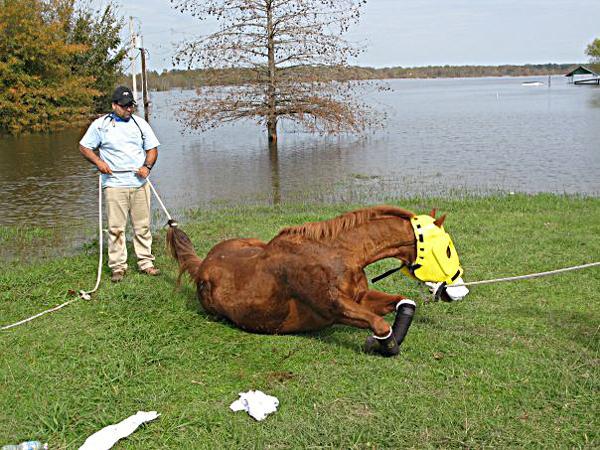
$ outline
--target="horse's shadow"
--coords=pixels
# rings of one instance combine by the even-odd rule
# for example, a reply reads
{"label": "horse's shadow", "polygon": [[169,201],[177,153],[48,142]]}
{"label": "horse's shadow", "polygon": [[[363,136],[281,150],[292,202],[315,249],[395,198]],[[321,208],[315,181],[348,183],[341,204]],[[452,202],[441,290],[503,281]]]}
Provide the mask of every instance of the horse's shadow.
{"label": "horse's shadow", "polygon": [[[357,354],[366,355],[364,351],[364,346],[366,338],[372,335],[371,330],[359,329],[343,325],[332,325],[334,326],[319,331],[293,334],[293,335],[301,338],[314,340],[344,348]],[[425,324],[433,322],[430,317],[416,315],[411,326],[419,326],[419,324]],[[391,325],[394,319],[393,313],[386,318]]]}

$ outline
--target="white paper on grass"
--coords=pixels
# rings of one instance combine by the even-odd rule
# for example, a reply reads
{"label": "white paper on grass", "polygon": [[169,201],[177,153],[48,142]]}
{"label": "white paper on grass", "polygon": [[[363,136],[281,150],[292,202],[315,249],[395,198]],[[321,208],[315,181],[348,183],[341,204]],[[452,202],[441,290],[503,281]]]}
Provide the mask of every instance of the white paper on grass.
{"label": "white paper on grass", "polygon": [[138,411],[137,414],[131,416],[116,424],[110,425],[89,436],[79,450],[108,450],[119,440],[130,435],[142,424],[153,420],[160,416],[156,411]]}
{"label": "white paper on grass", "polygon": [[267,416],[267,415],[276,411],[280,401],[276,397],[265,394],[261,391],[251,390],[243,393],[239,393],[240,398],[230,405],[230,409],[235,412],[244,410],[252,417],[258,421],[264,420]]}

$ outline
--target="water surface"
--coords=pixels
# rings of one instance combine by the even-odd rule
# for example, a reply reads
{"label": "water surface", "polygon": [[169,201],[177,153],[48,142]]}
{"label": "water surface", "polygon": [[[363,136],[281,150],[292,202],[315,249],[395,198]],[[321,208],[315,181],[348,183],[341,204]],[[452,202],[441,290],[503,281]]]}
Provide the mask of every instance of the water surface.
{"label": "water surface", "polygon": [[[385,127],[362,138],[349,137],[331,138],[294,132],[284,123],[277,154],[269,151],[263,130],[251,122],[233,124],[202,134],[184,134],[175,116],[178,102],[195,94],[177,91],[154,93],[151,122],[161,142],[159,160],[152,172],[152,179],[169,209],[175,211],[197,207],[254,202],[267,203],[294,201],[355,201],[369,203],[392,197],[415,195],[446,195],[459,192],[489,193],[510,191],[531,193],[544,192],[596,195],[600,194],[600,88],[568,85],[562,77],[554,77],[551,86],[523,86],[521,82],[540,78],[512,78],[389,80],[390,91],[365,93],[368,102],[387,115]],[[54,133],[0,138],[0,225],[20,225],[47,227],[68,227],[94,224],[97,212],[97,177],[91,167],[78,153],[77,143],[84,130],[75,129]]]}

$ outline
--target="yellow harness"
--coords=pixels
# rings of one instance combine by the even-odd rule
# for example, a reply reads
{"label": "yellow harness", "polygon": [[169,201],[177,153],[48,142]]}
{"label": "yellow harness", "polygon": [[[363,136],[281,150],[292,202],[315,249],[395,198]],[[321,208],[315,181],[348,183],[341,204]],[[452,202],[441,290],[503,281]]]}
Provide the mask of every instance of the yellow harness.
{"label": "yellow harness", "polygon": [[445,232],[443,226],[439,227],[434,223],[435,219],[427,215],[412,216],[411,222],[416,238],[417,257],[412,266],[401,269],[404,274],[420,280],[424,282],[445,282],[449,285],[453,283],[458,277],[462,276],[463,270],[459,261],[458,255],[449,234]]}

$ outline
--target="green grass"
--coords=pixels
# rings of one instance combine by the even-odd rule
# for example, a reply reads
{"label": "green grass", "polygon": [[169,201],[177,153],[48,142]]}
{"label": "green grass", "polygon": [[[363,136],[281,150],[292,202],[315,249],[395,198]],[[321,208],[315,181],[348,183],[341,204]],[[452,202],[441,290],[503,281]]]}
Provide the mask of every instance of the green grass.
{"label": "green grass", "polygon": [[[154,241],[158,264],[165,271],[161,277],[151,278],[132,272],[121,284],[111,285],[106,268],[99,292],[89,301],[80,300],[60,311],[0,333],[0,444],[35,439],[49,442],[52,449],[78,448],[90,434],[141,410],[157,410],[162,416],[115,446],[122,449],[307,448],[598,448],[600,444],[599,378],[600,270],[595,268],[540,279],[475,287],[462,303],[422,303],[427,297],[425,289],[398,274],[377,283],[377,288],[410,296],[418,301],[417,315],[398,358],[386,359],[361,353],[366,331],[338,325],[319,333],[285,336],[266,336],[245,333],[198,310],[190,284],[174,291],[176,267],[163,250],[164,230]],[[451,200],[415,199],[396,203],[423,214],[433,206],[449,214],[446,224],[460,254],[467,281],[524,274],[600,260],[600,198],[518,195]],[[6,263],[0,267],[0,325],[9,324],[73,298],[69,291],[93,287],[97,260],[93,247],[73,257],[17,265]],[[281,226],[328,218],[357,206],[290,205],[281,207],[249,207],[197,213],[194,219],[182,225],[202,256],[220,239],[238,236],[271,238]],[[279,411],[258,423],[242,412],[232,413],[228,408],[242,390],[259,389],[280,399]],[[395,265],[384,260],[368,270],[371,277]]]}

